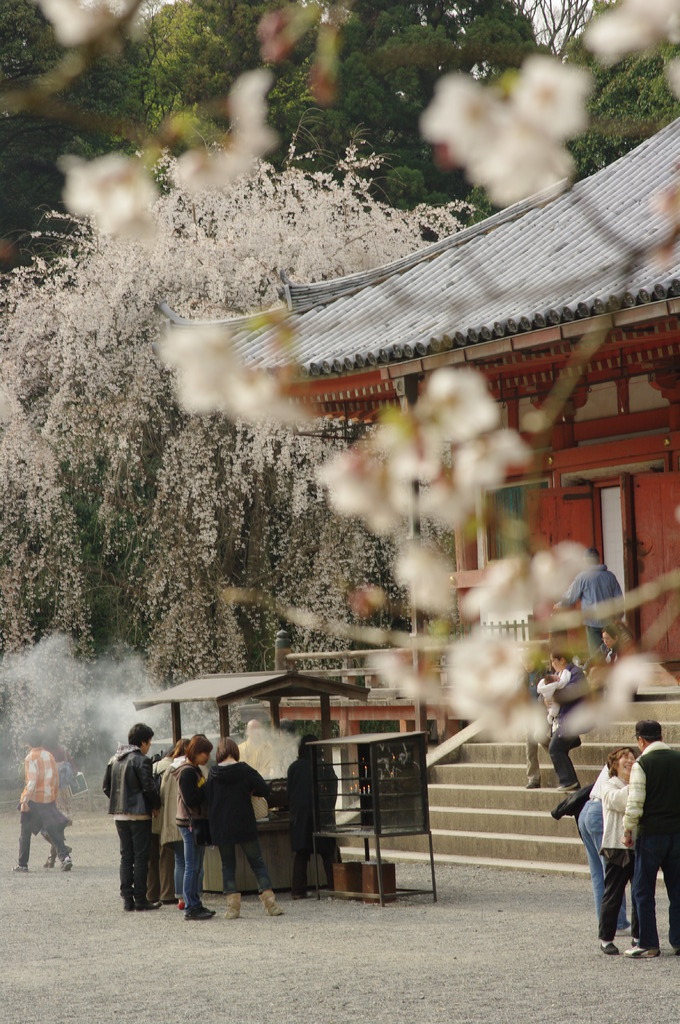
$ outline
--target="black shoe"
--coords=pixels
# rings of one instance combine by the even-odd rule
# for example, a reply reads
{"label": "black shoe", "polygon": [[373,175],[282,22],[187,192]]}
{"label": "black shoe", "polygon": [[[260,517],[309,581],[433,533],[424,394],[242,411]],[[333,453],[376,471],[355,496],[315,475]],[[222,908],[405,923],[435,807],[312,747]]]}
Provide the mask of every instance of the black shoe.
{"label": "black shoe", "polygon": [[123,909],[128,912],[134,911],[135,907],[134,900],[130,899],[125,899]]}
{"label": "black shoe", "polygon": [[199,909],[207,913],[211,916],[215,916],[216,912],[216,911],[206,907],[201,903],[197,909]]}
{"label": "black shoe", "polygon": [[12,868],[13,873],[28,873],[29,871],[28,867],[23,865],[18,865]]}
{"label": "black shoe", "polygon": [[71,871],[73,864],[70,855],[67,854],[61,863],[61,871],[66,872]]}
{"label": "black shoe", "polygon": [[164,899],[160,901],[163,905],[172,905],[176,906],[178,904],[178,900],[177,898],[173,898],[171,899]]}
{"label": "black shoe", "polygon": [[215,913],[202,906],[197,906],[188,911],[185,912],[184,917],[185,921],[196,921],[212,919]]}
{"label": "black shoe", "polygon": [[137,911],[143,911],[156,910],[162,907],[161,901],[153,902],[145,900],[144,901],[134,902],[134,909]]}
{"label": "black shoe", "polygon": [[600,946],[602,952],[607,955],[619,955],[619,950],[613,942],[607,942],[601,941]]}
{"label": "black shoe", "polygon": [[529,780],[527,783],[525,788],[528,790],[539,789],[541,788],[541,784],[540,780]]}

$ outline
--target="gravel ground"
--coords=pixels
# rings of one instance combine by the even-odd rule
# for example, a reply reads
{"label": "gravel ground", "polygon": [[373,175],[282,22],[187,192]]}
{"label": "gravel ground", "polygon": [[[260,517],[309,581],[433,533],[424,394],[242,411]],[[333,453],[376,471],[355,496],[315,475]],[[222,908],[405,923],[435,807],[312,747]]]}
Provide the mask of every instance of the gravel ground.
{"label": "gravel ground", "polygon": [[[666,944],[659,959],[640,962],[599,955],[588,879],[445,865],[437,869],[438,903],[423,895],[383,907],[328,899],[291,902],[285,893],[280,897],[286,916],[268,919],[255,896],[244,898],[242,918],[232,923],[223,919],[224,896],[207,896],[205,902],[219,912],[212,921],[188,924],[173,906],[148,914],[124,914],[117,889],[117,844],[113,823],[103,815],[82,813],[66,835],[73,848],[74,870],[69,874],[42,869],[47,844],[34,839],[29,875],[12,875],[18,840],[18,815],[0,814],[1,890],[4,919],[2,1024],[104,1024],[155,1021],[171,1024],[184,1020],[209,1024],[344,1024],[361,1020],[375,1024],[506,1024],[556,1024],[573,1020],[585,1024],[660,1024],[677,1019],[680,963]],[[425,866],[397,865],[397,885],[424,888],[429,882]],[[661,938],[667,933],[667,900],[661,889],[658,902]]]}

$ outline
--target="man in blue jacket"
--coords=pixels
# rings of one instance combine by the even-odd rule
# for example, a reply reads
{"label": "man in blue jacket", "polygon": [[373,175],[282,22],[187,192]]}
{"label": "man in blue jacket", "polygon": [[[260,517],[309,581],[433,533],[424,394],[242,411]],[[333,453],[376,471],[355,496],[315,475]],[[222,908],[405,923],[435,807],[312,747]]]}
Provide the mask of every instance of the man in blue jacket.
{"label": "man in blue jacket", "polygon": [[589,567],[579,574],[554,608],[571,607],[580,602],[587,635],[589,650],[591,655],[596,653],[602,644],[602,629],[612,618],[611,614],[603,617],[588,613],[588,609],[602,602],[622,596],[622,591],[615,574],[608,570],[607,565],[600,562],[600,555],[597,549],[591,548],[584,553]]}
{"label": "man in blue jacket", "polygon": [[151,760],[147,756],[154,733],[150,727],[139,722],[130,729],[127,744],[121,744],[107,766],[103,784],[104,793],[109,799],[109,814],[113,815],[120,841],[120,889],[125,911],[158,909],[163,905],[159,902],[151,902],[146,899],[148,863],[151,839],[151,820],[160,807],[160,797],[153,779]]}

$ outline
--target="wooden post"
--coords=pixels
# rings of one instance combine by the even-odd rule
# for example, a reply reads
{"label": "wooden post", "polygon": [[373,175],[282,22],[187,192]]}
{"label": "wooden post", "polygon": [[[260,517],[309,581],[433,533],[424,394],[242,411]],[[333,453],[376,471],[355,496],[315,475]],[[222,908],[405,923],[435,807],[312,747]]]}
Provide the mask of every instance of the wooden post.
{"label": "wooden post", "polygon": [[230,733],[229,705],[227,703],[218,705],[219,721],[220,737],[222,738],[229,737]]}
{"label": "wooden post", "polygon": [[170,707],[173,738],[173,742],[176,744],[182,736],[181,728],[181,715],[180,704],[177,702],[171,702]]}
{"label": "wooden post", "polygon": [[330,696],[327,694],[321,694],[320,697],[321,719],[321,739],[331,739],[331,725],[330,702]]}
{"label": "wooden post", "polygon": [[[419,374],[409,374],[396,383],[403,385],[397,390],[400,397],[401,407],[405,411],[413,407],[418,400],[419,386]],[[412,541],[420,541],[421,531],[419,489],[419,481],[413,481],[412,488],[412,496],[409,520],[409,536]],[[411,595],[411,633],[415,640],[424,633],[425,619],[423,612],[419,609]],[[415,730],[427,732],[427,711],[425,703],[418,698],[414,701],[415,722]],[[413,662],[417,675],[422,657],[418,650],[414,648],[413,655]]]}
{"label": "wooden post", "polygon": [[273,728],[280,728],[280,715],[279,711],[280,701],[280,697],[270,697],[270,715]]}

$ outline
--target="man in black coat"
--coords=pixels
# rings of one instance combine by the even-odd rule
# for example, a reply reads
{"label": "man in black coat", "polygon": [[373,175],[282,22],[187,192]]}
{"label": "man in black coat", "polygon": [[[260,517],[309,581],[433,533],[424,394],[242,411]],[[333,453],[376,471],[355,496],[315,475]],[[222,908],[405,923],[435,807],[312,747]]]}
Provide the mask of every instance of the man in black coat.
{"label": "man in black coat", "polygon": [[[317,740],[313,734],[305,734],[300,741],[297,760],[288,767],[287,784],[289,806],[291,847],[294,853],[291,887],[292,899],[301,899],[307,896],[307,865],[313,850],[313,785],[311,755],[308,744]],[[317,852],[322,858],[328,887],[333,888],[333,863],[336,858],[336,840],[330,837],[319,837],[316,844]],[[334,808],[337,797],[337,776],[330,765],[323,765],[324,779],[324,792],[322,796],[329,806]]]}
{"label": "man in black coat", "polygon": [[109,814],[113,815],[120,840],[120,889],[125,911],[159,909],[162,903],[148,901],[146,897],[148,864],[151,838],[151,818],[157,814],[160,807],[160,796],[154,781],[151,761],[147,756],[154,733],[150,727],[140,722],[130,729],[127,744],[121,744],[107,766],[102,789],[109,800]]}

